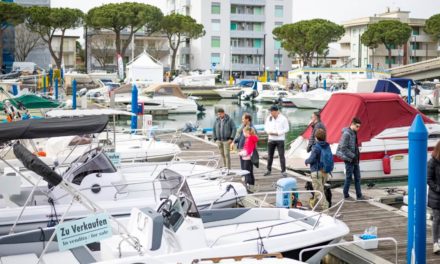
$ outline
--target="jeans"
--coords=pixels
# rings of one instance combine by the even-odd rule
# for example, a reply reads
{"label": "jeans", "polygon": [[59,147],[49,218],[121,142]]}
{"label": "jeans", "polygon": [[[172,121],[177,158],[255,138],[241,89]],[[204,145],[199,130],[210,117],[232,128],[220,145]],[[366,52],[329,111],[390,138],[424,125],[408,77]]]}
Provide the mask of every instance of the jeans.
{"label": "jeans", "polygon": [[229,141],[217,141],[217,145],[219,149],[221,157],[222,157],[223,161],[223,165],[229,169],[231,169],[230,152],[230,146]]}
{"label": "jeans", "polygon": [[433,243],[438,243],[439,238],[440,220],[440,209],[432,209],[433,215],[432,229]]}
{"label": "jeans", "polygon": [[345,180],[343,190],[344,198],[348,198],[349,196],[349,189],[351,184],[352,178],[353,175],[354,177],[354,182],[356,193],[357,198],[362,198],[362,195],[360,181],[360,170],[359,163],[347,162],[345,162],[346,177]]}
{"label": "jeans", "polygon": [[245,175],[245,183],[251,185],[255,185],[255,180],[253,172],[253,165],[251,160],[243,160],[245,166],[245,170],[249,171],[249,173]]}
{"label": "jeans", "polygon": [[281,172],[285,172],[286,170],[285,153],[285,152],[284,140],[279,141],[269,141],[268,144],[268,155],[267,170],[271,172],[273,160],[275,149],[276,148],[277,148],[280,160]]}

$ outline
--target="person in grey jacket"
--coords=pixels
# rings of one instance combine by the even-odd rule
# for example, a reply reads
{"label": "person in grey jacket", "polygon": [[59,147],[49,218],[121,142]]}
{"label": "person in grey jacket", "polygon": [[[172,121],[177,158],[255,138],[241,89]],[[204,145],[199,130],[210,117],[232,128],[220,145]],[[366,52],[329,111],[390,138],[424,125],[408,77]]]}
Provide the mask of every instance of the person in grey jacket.
{"label": "person in grey jacket", "polygon": [[336,155],[344,161],[345,165],[346,176],[343,189],[344,198],[349,200],[349,190],[353,175],[357,199],[358,200],[363,200],[360,183],[360,177],[361,179],[359,163],[360,155],[358,145],[357,132],[359,131],[361,124],[361,120],[356,117],[352,119],[350,127],[344,128],[342,132],[342,135],[337,148]]}
{"label": "person in grey jacket", "polygon": [[231,118],[225,112],[223,108],[218,108],[217,113],[218,117],[215,121],[213,128],[213,138],[215,142],[216,142],[223,160],[224,167],[231,169],[230,154],[230,148],[236,134],[236,128],[235,124]]}
{"label": "person in grey jacket", "polygon": [[[242,125],[237,129],[236,134],[234,141],[237,145],[238,152],[239,150],[240,152],[243,148],[245,143],[245,139],[246,139],[243,132],[243,129],[248,126],[254,129],[254,131],[257,131],[252,122],[252,116],[248,113],[244,113],[242,117]],[[243,160],[241,156],[239,156],[240,160],[240,168],[245,171],[245,165]]]}
{"label": "person in grey jacket", "polygon": [[315,143],[316,131],[319,129],[323,129],[325,133],[326,131],[326,129],[320,118],[320,113],[318,112],[313,112],[310,124],[312,128],[312,132],[308,141],[307,152],[311,152],[312,148],[312,147]]}
{"label": "person in grey jacket", "polygon": [[440,246],[439,242],[440,236],[440,141],[438,141],[432,153],[432,158],[428,161],[427,176],[427,182],[429,187],[428,198],[428,207],[432,208],[433,216],[432,230],[433,242],[433,253],[437,254],[440,253]]}

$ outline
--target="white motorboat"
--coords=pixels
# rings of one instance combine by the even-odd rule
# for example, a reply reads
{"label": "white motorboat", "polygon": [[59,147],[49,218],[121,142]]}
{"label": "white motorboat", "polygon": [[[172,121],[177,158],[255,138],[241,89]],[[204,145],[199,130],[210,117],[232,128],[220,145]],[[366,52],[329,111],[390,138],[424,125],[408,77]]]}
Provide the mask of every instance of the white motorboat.
{"label": "white motorboat", "polygon": [[257,81],[255,80],[242,80],[235,86],[216,89],[214,91],[219,94],[222,98],[235,98],[239,97],[242,93],[247,92],[252,92],[257,89],[256,84],[257,86]]}
{"label": "white motorboat", "polygon": [[282,98],[288,98],[292,96],[293,96],[293,94],[287,90],[286,91],[285,87],[279,84],[274,82],[269,82],[271,83],[260,83],[262,84],[258,86],[261,87],[258,91],[258,96],[256,96],[253,100],[257,102],[264,103],[272,103],[277,102]]}
{"label": "white motorboat", "polygon": [[215,78],[219,75],[214,73],[213,72],[212,74],[210,70],[208,70],[200,74],[198,71],[192,72],[187,73],[189,74],[184,75],[180,75],[175,78],[172,82],[173,83],[184,86],[208,86],[212,87],[215,86]]}
{"label": "white motorboat", "polygon": [[285,100],[288,100],[292,102],[297,108],[316,109],[322,109],[330,98],[332,94],[332,93],[326,90],[320,88],[307,92],[297,93],[297,94],[290,97],[285,98]]}
{"label": "white motorboat", "polygon": [[[187,183],[181,175],[174,171],[165,169],[158,178],[160,185],[157,193],[162,199],[156,210],[148,208],[133,208],[129,218],[118,222],[112,237],[100,241],[100,251],[93,254],[85,247],[79,247],[65,251],[69,257],[65,259],[79,263],[92,263],[98,261],[126,260],[130,263],[142,263],[149,258],[167,262],[178,261],[183,264],[191,263],[195,259],[271,253],[281,253],[287,257],[297,259],[301,250],[319,245],[336,243],[349,232],[348,227],[333,216],[311,211],[281,208],[244,208],[218,209],[198,211]],[[31,231],[0,237],[0,255],[10,257],[27,256],[34,254],[34,258],[41,257],[41,245],[47,255],[60,253],[57,243],[50,243],[54,228],[45,228],[37,231]],[[44,175],[45,180],[68,191],[77,198],[80,202],[94,211],[102,212],[97,205],[74,190],[70,190],[70,184],[59,177]],[[328,253],[329,249],[322,249],[304,253],[307,263],[320,263],[322,257]],[[342,200],[335,207],[343,206]]]}
{"label": "white motorboat", "polygon": [[[360,118],[362,122],[358,135],[358,141],[360,145],[360,167],[362,179],[372,179],[398,177],[404,177],[408,175],[408,130],[417,114],[421,114],[429,132],[428,147],[427,151],[432,151],[440,136],[440,126],[403,101],[401,97],[392,93],[372,93],[368,94],[356,93],[334,93],[321,113],[321,119],[327,128],[327,141],[330,145],[333,153],[335,154],[341,135],[342,129],[349,126],[352,118],[356,116]],[[309,126],[291,145],[286,155],[287,164],[290,169],[306,172],[310,169],[304,165],[304,161],[309,155],[306,150],[307,144],[312,130]],[[345,167],[343,161],[334,155],[335,165],[330,181],[341,181],[345,179],[344,173]]]}

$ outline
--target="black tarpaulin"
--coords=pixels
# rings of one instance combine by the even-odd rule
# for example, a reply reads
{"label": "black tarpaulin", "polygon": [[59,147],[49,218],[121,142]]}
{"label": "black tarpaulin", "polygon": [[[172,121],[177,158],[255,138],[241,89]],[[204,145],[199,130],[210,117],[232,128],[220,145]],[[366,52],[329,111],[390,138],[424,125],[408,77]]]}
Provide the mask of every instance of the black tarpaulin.
{"label": "black tarpaulin", "polygon": [[41,138],[89,134],[94,133],[99,133],[103,131],[107,125],[108,121],[108,116],[103,115],[101,116],[91,116],[79,117],[63,118],[41,119],[35,119],[25,120],[8,123],[0,123],[0,142],[4,142],[17,139],[26,139]]}

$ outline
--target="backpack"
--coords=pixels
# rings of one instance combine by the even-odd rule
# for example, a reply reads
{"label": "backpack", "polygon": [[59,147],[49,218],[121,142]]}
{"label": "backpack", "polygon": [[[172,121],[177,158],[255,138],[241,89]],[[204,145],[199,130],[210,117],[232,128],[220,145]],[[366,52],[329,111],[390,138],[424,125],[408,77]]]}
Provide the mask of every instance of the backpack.
{"label": "backpack", "polygon": [[316,144],[314,145],[320,149],[320,160],[319,158],[320,165],[319,167],[326,173],[330,173],[332,172],[334,168],[334,164],[333,155],[331,151],[330,147],[323,148],[318,144]]}

